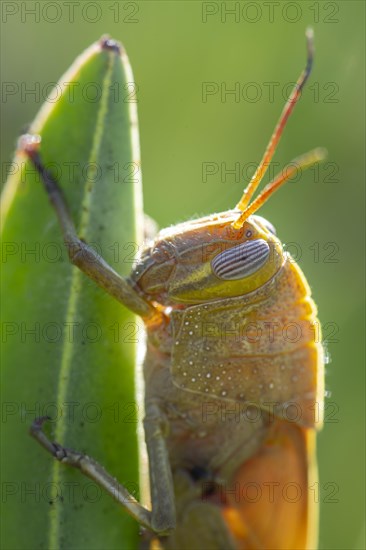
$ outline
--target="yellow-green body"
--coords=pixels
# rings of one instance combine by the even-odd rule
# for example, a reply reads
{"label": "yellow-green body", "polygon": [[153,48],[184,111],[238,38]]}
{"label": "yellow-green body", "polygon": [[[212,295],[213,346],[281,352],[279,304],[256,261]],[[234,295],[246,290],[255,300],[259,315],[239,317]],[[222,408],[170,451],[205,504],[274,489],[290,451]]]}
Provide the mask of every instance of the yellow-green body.
{"label": "yellow-green body", "polygon": [[[260,217],[251,216],[240,231],[231,231],[231,225],[238,212],[227,212],[176,226],[161,232],[150,247],[146,249],[131,278],[137,291],[165,313],[158,322],[147,323],[148,345],[144,367],[146,407],[157,401],[167,420],[167,443],[175,488],[177,527],[173,535],[162,540],[163,548],[224,548],[230,538],[232,548],[315,548],[317,533],[316,508],[310,497],[310,485],[316,480],[314,433],[322,424],[323,396],[323,356],[315,305],[310,296],[310,289],[301,271]],[[267,263],[253,275],[237,281],[223,281],[212,272],[212,261],[218,252],[258,238],[266,240],[272,250]],[[293,489],[302,492],[297,501],[293,496],[285,492]],[[257,489],[258,494],[252,498],[246,492]]]}

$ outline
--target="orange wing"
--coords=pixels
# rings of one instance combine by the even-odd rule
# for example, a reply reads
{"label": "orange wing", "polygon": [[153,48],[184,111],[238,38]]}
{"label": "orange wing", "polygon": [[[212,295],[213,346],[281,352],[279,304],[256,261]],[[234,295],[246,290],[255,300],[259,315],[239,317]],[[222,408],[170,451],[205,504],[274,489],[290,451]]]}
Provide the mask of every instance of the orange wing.
{"label": "orange wing", "polygon": [[233,481],[236,491],[228,495],[228,506],[223,509],[224,518],[238,545],[238,550],[256,550],[260,549],[283,550],[304,550],[316,548],[317,534],[317,508],[314,501],[314,495],[309,488],[316,480],[315,453],[315,430],[303,428],[286,421],[275,419],[259,452],[240,467],[235,474]]}

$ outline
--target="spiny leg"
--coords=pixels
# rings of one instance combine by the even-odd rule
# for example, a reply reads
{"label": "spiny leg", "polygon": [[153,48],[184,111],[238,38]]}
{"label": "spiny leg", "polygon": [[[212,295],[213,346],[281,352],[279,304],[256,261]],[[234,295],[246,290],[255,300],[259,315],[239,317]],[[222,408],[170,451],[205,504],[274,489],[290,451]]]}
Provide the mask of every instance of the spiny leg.
{"label": "spiny leg", "polygon": [[113,477],[98,463],[90,457],[80,452],[63,447],[59,444],[50,440],[42,429],[44,422],[50,419],[49,417],[42,417],[35,420],[30,429],[31,435],[56,459],[60,462],[80,470],[85,475],[90,478],[121,504],[128,513],[141,525],[147,528],[160,536],[168,534],[168,530],[157,530],[152,521],[153,514],[145,508],[132,496],[130,492]]}
{"label": "spiny leg", "polygon": [[43,165],[38,150],[40,142],[39,136],[25,135],[20,138],[18,148],[26,154],[41,177],[45,189],[57,215],[71,263],[76,266],[108,293],[136,314],[142,316],[147,323],[163,315],[153,306],[142,298],[125,279],[115,272],[113,268],[86,243],[78,238],[74,224],[69,213],[63,193],[57,182]]}

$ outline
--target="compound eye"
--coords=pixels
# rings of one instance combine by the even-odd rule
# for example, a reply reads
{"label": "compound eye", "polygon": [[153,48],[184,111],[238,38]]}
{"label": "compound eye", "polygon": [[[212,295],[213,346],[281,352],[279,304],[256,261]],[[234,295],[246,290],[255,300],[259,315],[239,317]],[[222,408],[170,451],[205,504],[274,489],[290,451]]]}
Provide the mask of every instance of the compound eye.
{"label": "compound eye", "polygon": [[219,254],[213,259],[211,264],[214,274],[219,278],[225,280],[238,280],[250,276],[261,268],[266,262],[270,253],[270,249],[268,243],[262,239],[256,239],[241,244],[224,251]]}

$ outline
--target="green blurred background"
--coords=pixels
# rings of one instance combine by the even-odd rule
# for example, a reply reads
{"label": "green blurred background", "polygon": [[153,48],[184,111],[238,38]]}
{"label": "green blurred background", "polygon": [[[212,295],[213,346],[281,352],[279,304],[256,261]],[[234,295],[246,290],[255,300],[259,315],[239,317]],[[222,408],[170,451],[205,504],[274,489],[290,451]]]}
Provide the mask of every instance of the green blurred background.
{"label": "green blurred background", "polygon": [[[2,2],[2,104],[1,153],[3,178],[18,135],[35,116],[43,101],[42,92],[50,82],[56,82],[82,50],[106,32],[123,43],[129,55],[137,82],[145,209],[162,227],[200,215],[228,209],[235,205],[251,172],[250,164],[259,161],[284,103],[283,90],[296,79],[305,59],[304,29],[310,24],[315,29],[316,55],[314,71],[302,99],[289,123],[275,159],[281,166],[299,154],[321,144],[329,150],[327,162],[319,170],[306,173],[299,182],[286,185],[260,212],[274,224],[281,239],[298,258],[311,286],[325,330],[331,361],[327,366],[326,385],[328,392],[325,427],[319,438],[320,493],[321,509],[320,549],[365,548],[363,527],[364,507],[364,297],[363,291],[364,209],[364,3],[359,1],[331,2],[127,2],[100,2]],[[202,100],[204,82],[216,83],[218,92]],[[236,166],[247,172],[243,179],[223,172]],[[204,163],[210,163],[218,173],[203,178]],[[219,93],[239,85],[240,98]],[[31,95],[24,92],[38,86],[42,94]],[[273,83],[274,93],[270,98],[268,83]],[[38,4],[36,15],[26,12]]]}

